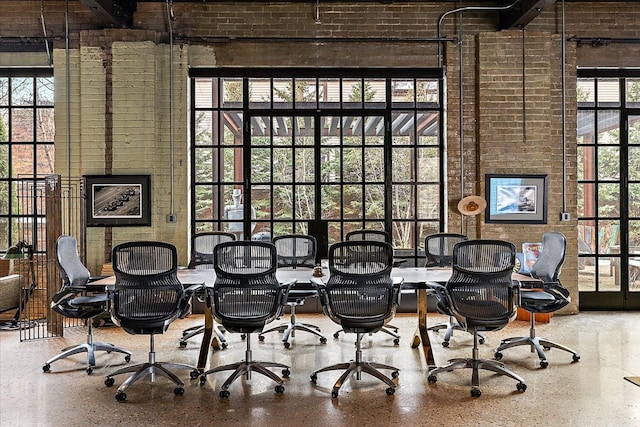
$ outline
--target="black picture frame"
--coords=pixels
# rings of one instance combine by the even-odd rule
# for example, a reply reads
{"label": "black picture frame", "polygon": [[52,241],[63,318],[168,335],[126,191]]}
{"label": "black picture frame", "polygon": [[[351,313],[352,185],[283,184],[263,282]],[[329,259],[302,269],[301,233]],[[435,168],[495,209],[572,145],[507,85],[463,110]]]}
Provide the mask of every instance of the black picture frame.
{"label": "black picture frame", "polygon": [[547,224],[547,175],[537,174],[485,174],[485,189],[487,204],[485,218],[485,223],[537,224]]}
{"label": "black picture frame", "polygon": [[101,227],[110,226],[151,226],[150,175],[85,175],[84,179],[86,199],[87,226]]}

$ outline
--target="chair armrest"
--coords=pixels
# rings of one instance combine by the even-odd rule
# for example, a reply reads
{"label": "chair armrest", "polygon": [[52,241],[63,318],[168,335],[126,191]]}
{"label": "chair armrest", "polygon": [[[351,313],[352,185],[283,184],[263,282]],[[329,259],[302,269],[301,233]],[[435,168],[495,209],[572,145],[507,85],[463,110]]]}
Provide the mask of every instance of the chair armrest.
{"label": "chair armrest", "polygon": [[319,298],[321,303],[322,307],[328,306],[328,297],[326,291],[326,285],[322,280],[321,278],[313,277],[311,277],[310,281],[313,286],[317,289]]}
{"label": "chair armrest", "polygon": [[193,284],[195,285],[190,285],[184,288],[184,294],[183,298],[179,301],[179,312],[178,317],[182,319],[189,313],[190,307],[190,302],[191,298],[196,291],[203,288],[205,284]]}
{"label": "chair armrest", "polygon": [[289,292],[293,286],[297,283],[297,279],[292,279],[285,282],[280,283],[280,286],[282,290],[280,297],[279,305],[282,307],[286,304],[288,297]]}
{"label": "chair armrest", "polygon": [[401,295],[401,288],[404,282],[404,278],[400,277],[394,277],[393,280],[393,292],[392,301],[394,301],[396,305],[400,305]]}
{"label": "chair armrest", "polygon": [[103,279],[110,277],[111,276],[105,275],[101,275],[97,276],[90,276],[88,282],[89,283]]}

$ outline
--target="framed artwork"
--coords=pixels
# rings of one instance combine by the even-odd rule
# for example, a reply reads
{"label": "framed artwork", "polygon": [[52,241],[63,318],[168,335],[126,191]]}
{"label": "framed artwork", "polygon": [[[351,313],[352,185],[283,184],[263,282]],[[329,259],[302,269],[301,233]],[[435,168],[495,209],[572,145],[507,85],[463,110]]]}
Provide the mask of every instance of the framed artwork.
{"label": "framed artwork", "polygon": [[150,175],[91,175],[84,176],[86,193],[87,226],[151,226]]}
{"label": "framed artwork", "polygon": [[487,205],[485,219],[485,223],[514,223],[547,224],[547,175],[496,174],[485,174],[485,185]]}

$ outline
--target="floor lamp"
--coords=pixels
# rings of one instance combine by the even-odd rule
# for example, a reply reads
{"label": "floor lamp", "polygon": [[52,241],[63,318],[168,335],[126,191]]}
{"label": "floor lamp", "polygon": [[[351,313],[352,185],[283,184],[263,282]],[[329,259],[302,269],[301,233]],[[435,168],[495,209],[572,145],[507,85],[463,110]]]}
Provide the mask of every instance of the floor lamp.
{"label": "floor lamp", "polygon": [[475,195],[471,195],[463,198],[459,202],[457,206],[459,211],[462,215],[461,222],[461,234],[467,235],[465,228],[465,216],[474,216],[479,214],[486,209],[487,204],[484,198]]}
{"label": "floor lamp", "polygon": [[28,290],[20,300],[19,306],[13,318],[3,324],[0,324],[0,330],[15,330],[25,326],[32,327],[34,322],[20,322],[20,316],[33,292],[37,286],[34,262],[34,255],[33,246],[24,241],[20,241],[15,245],[10,247],[1,259],[5,260],[24,259],[26,249],[29,266],[29,273],[27,279],[27,281],[31,280]]}

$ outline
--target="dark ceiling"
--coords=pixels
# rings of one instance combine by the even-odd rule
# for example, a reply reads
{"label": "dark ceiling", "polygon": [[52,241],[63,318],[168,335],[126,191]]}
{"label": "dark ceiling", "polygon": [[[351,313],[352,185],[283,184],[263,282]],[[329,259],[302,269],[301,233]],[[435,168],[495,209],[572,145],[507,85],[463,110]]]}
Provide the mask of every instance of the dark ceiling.
{"label": "dark ceiling", "polygon": [[[90,9],[103,23],[107,27],[132,28],[133,16],[138,2],[152,2],[165,3],[170,0],[81,0],[79,1]],[[523,28],[545,9],[552,6],[562,0],[521,0],[508,10],[500,11],[498,29]],[[517,1],[515,0],[476,0],[464,2],[459,0],[402,0],[403,2],[410,1],[418,1],[424,3],[441,3],[450,5],[452,9],[456,7],[465,7],[472,4],[476,6],[487,7],[505,7]],[[227,1],[257,1],[255,0],[173,0],[172,3],[213,3]],[[333,1],[345,1],[343,0],[283,0],[292,2],[321,3],[327,3]],[[353,0],[365,2],[393,3],[393,0]],[[584,2],[593,0],[564,0],[568,2]],[[619,0],[599,0],[603,1],[621,1]],[[621,0],[635,2],[638,0]]]}

